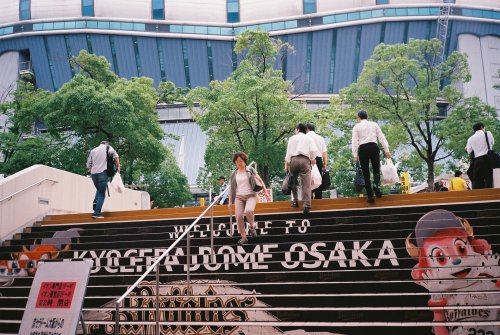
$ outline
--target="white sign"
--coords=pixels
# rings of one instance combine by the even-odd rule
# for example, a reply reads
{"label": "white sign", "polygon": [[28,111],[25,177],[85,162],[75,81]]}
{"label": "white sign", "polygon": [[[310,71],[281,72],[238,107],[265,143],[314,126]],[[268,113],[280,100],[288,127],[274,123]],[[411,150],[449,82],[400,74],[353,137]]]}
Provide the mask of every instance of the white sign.
{"label": "white sign", "polygon": [[81,312],[82,307],[87,285],[92,265],[92,261],[88,261],[65,262],[55,262],[39,263],[37,270],[31,289],[28,301],[23,317],[19,335],[58,335],[75,334]]}

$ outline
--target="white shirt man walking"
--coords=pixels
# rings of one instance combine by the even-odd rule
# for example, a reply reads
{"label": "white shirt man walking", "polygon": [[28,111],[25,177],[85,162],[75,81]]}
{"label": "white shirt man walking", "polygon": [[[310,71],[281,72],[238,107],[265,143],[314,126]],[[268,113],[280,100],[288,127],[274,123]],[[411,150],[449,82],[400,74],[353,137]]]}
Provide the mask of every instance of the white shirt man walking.
{"label": "white shirt man walking", "polygon": [[94,211],[92,217],[94,219],[99,219],[104,217],[101,214],[102,207],[104,202],[106,189],[108,180],[108,176],[106,171],[107,167],[107,154],[113,157],[117,168],[117,173],[120,173],[120,162],[119,157],[115,149],[110,146],[107,141],[102,141],[100,145],[91,150],[87,160],[87,168],[91,175],[92,180],[96,188],[96,192],[94,200]]}
{"label": "white shirt man walking", "polygon": [[[467,141],[466,149],[469,154],[474,153],[473,168],[472,185],[472,189],[493,188],[493,169],[487,157],[488,150],[488,143],[489,141],[489,149],[493,148],[494,140],[492,133],[485,130],[484,124],[479,122],[473,125],[473,129],[475,132]],[[488,138],[488,142],[487,142],[486,138]]]}
{"label": "white shirt man walking", "polygon": [[[359,160],[365,181],[365,187],[369,204],[374,202],[373,192],[379,199],[382,195],[382,194],[379,188],[380,178],[380,151],[377,140],[382,144],[387,159],[391,159],[388,143],[378,124],[367,120],[368,116],[367,112],[361,109],[358,113],[358,122],[354,127],[352,133],[352,152],[356,163]],[[372,166],[374,182],[373,183],[373,189],[371,184],[369,167],[370,161]]]}
{"label": "white shirt man walking", "polygon": [[[303,210],[304,214],[309,214],[311,207],[311,164],[316,164],[315,159],[318,151],[311,137],[306,136],[307,129],[305,124],[299,123],[295,130],[295,135],[289,138],[285,160],[285,171],[289,170],[292,175],[296,178],[300,176],[302,190]],[[298,207],[297,196],[297,188],[295,185],[292,189],[293,200],[292,207]]]}
{"label": "white shirt man walking", "polygon": [[[318,151],[316,154],[316,164],[321,175],[327,168],[327,149],[325,141],[323,137],[319,135],[315,131],[315,125],[308,123],[307,125],[306,123],[307,131],[306,135],[312,138]],[[323,186],[321,185],[313,191],[314,199],[322,199]]]}

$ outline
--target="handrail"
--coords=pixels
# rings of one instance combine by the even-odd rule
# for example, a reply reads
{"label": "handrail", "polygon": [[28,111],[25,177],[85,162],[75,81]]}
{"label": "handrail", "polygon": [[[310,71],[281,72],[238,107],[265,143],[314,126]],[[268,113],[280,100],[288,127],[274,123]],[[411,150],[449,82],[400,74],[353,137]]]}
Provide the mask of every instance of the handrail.
{"label": "handrail", "polygon": [[49,181],[53,183],[58,183],[58,181],[49,178],[45,178],[28,186],[20,190],[15,192],[8,196],[1,199],[0,198],[0,203],[6,200],[8,200],[15,196],[16,195],[25,191],[29,189],[34,186],[38,186],[39,185],[45,181]]}
{"label": "handrail", "polygon": [[[213,210],[213,206],[218,202],[220,198],[228,193],[231,188],[230,183],[223,192],[219,196],[218,200],[213,200],[210,204],[172,244],[169,248],[162,253],[157,259],[145,272],[121,297],[116,300],[115,305],[116,314],[115,317],[115,335],[119,335],[119,326],[120,318],[119,316],[120,304],[143,280],[156,267],[156,314],[155,318],[156,322],[156,334],[159,334],[159,269],[160,271],[159,264],[182,239],[187,235],[187,295],[190,291],[190,236],[189,234],[193,228],[204,216],[210,210]],[[212,229],[211,230],[211,242],[212,254],[214,257],[213,244],[213,211],[212,211],[211,222]],[[256,165],[255,161],[252,161],[248,166]],[[232,229],[232,223],[231,225],[231,231]]]}

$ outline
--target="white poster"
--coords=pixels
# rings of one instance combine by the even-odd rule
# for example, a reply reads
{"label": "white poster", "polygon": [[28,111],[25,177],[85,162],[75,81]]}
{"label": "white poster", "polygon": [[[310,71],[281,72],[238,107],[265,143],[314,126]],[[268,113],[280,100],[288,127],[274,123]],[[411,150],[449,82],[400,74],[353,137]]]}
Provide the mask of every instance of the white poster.
{"label": "white poster", "polygon": [[88,281],[92,265],[92,261],[78,261],[74,262],[57,262],[39,263],[37,271],[33,282],[28,300],[23,317],[19,335],[58,335],[75,334],[81,311]]}

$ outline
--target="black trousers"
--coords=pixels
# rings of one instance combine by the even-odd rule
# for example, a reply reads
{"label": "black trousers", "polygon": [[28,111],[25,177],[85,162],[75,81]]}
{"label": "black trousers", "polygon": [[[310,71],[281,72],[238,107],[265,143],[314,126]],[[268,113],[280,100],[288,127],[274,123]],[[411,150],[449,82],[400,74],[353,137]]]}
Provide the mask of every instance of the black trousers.
{"label": "black trousers", "polygon": [[[322,199],[322,195],[323,187],[321,184],[319,187],[314,190],[313,191],[314,199]],[[322,175],[323,171],[323,164],[322,157],[316,157],[316,164],[318,168],[321,175]]]}
{"label": "black trousers", "polygon": [[473,170],[472,187],[473,189],[492,188],[493,186],[493,169],[486,155],[474,158]]}
{"label": "black trousers", "polygon": [[373,191],[370,176],[370,171],[369,167],[370,161],[372,166],[374,180],[373,185],[374,189],[379,187],[380,179],[380,149],[376,143],[370,142],[372,143],[368,143],[360,145],[358,151],[358,156],[361,167],[365,181],[365,186],[366,192],[368,197],[373,198]]}

